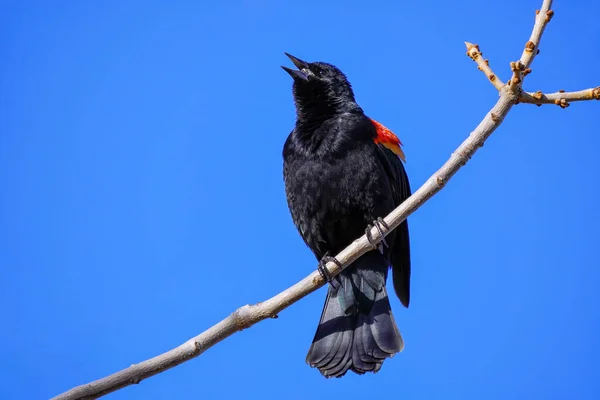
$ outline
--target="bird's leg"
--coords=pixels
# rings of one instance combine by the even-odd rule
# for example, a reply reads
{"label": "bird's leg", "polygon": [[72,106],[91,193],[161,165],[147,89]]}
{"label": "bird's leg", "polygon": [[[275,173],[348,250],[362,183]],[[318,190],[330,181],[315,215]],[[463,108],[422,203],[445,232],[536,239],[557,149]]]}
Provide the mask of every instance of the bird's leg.
{"label": "bird's leg", "polygon": [[342,264],[334,257],[329,256],[327,252],[319,262],[317,268],[319,272],[323,279],[331,285],[334,290],[336,290],[342,285],[338,277],[332,277],[326,267],[327,262],[332,262],[341,268],[343,268]]}
{"label": "bird's leg", "polygon": [[377,249],[383,254],[384,246],[389,247],[385,239],[384,234],[384,229],[389,231],[389,225],[379,216],[376,221],[374,219],[373,224],[369,224],[365,230],[366,237],[369,243],[373,244],[374,240],[371,234],[371,229],[375,226],[382,237],[381,242],[377,245]]}

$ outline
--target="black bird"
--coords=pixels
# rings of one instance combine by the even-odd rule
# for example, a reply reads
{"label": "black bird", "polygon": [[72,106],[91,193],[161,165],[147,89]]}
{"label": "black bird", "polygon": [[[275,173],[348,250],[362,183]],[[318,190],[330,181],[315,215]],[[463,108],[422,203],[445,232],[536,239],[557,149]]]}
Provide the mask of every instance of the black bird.
{"label": "black bird", "polygon": [[387,228],[382,218],[410,196],[411,192],[407,175],[403,165],[404,155],[401,149],[402,144],[392,132],[379,123],[366,116],[356,101],[352,88],[345,75],[336,66],[323,62],[306,62],[286,53],[298,70],[281,67],[293,77],[293,95],[297,114],[295,126],[285,142],[283,150],[283,170],[287,200],[293,221],[303,239],[319,261],[319,269],[330,284],[319,324],[306,360],[309,365],[317,368],[326,377],[341,377],[349,370],[359,374],[379,371],[385,359],[403,350],[404,342],[393,317],[386,289],[388,270],[392,268],[394,289],[402,304],[408,308],[410,296],[410,246],[407,220],[389,234],[376,250],[369,251],[333,279],[325,274],[324,265],[336,254],[375,225],[380,231]]}

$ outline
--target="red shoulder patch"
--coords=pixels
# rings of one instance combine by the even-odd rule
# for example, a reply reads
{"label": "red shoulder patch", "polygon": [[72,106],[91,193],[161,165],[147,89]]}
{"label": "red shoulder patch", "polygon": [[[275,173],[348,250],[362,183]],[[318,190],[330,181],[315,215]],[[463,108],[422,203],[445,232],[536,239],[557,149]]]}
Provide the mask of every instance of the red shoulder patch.
{"label": "red shoulder patch", "polygon": [[377,145],[380,143],[393,152],[404,162],[406,162],[404,153],[402,149],[401,150],[402,143],[393,132],[383,125],[375,120],[371,119],[372,122],[376,129],[377,135],[374,141]]}

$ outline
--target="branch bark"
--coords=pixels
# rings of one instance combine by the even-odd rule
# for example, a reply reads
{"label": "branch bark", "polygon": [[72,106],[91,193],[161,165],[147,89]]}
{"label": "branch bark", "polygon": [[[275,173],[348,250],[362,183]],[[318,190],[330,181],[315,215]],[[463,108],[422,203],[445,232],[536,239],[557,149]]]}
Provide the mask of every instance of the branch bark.
{"label": "branch bark", "polygon": [[483,54],[480,50],[479,45],[465,42],[467,49],[467,55],[478,64],[478,69],[484,73],[488,79],[496,88],[496,89],[501,90],[504,85],[504,83],[492,70],[489,64],[489,60],[483,58]]}
{"label": "branch bark", "polygon": [[548,23],[554,15],[554,11],[551,8],[553,0],[544,0],[542,5],[541,10],[536,10],[536,16],[534,26],[529,40],[526,44],[520,59],[520,63],[523,65],[524,69],[530,68],[531,65],[535,57],[539,52],[539,44],[540,44],[542,35]]}
{"label": "branch bark", "polygon": [[540,90],[534,93],[526,92],[521,93],[519,100],[520,103],[524,103],[535,104],[539,106],[543,104],[554,104],[558,105],[562,108],[566,108],[571,104],[569,102],[591,100],[600,100],[600,85],[599,87],[573,92],[566,92],[562,89],[557,92],[548,94],[543,94]]}
{"label": "branch bark", "polygon": [[[480,68],[499,91],[499,99],[465,141],[454,151],[449,159],[409,198],[384,218],[390,229],[382,236],[375,227],[371,231],[374,245],[370,244],[365,235],[357,239],[336,256],[342,267],[330,261],[326,267],[333,277],[350,265],[361,256],[372,249],[392,230],[396,228],[409,216],[429,199],[441,190],[457,171],[468,162],[489,136],[497,129],[513,106],[519,102],[539,104],[555,103],[561,99],[568,101],[600,99],[600,88],[571,93],[556,93],[538,96],[522,91],[522,84],[537,53],[542,34],[553,13],[551,9],[552,0],[544,0],[541,9],[537,14],[533,30],[519,61],[511,63],[512,79],[505,85],[499,78],[491,79],[489,75],[494,75],[487,61],[483,59],[478,46],[467,42],[467,55],[477,62]],[[247,328],[265,319],[276,318],[279,312],[321,287],[325,282],[317,270],[299,282],[271,298],[258,304],[242,306],[220,322],[175,348],[153,358],[131,366],[104,378],[74,388],[53,398],[55,400],[95,399],[129,385],[140,383],[143,380],[198,356],[211,347],[237,332]]]}

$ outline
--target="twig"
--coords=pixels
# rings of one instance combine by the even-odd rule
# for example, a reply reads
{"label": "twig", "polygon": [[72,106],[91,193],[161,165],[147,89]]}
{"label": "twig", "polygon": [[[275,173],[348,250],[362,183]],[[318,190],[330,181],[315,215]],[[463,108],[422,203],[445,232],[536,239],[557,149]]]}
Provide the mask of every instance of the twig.
{"label": "twig", "polygon": [[483,54],[480,50],[479,45],[465,42],[467,49],[467,55],[478,64],[478,69],[483,72],[491,83],[495,86],[497,90],[501,90],[504,84],[500,78],[494,73],[489,65],[489,60],[483,58]]}
{"label": "twig", "polygon": [[536,17],[534,26],[529,40],[526,44],[520,59],[521,64],[523,65],[524,69],[529,69],[535,57],[539,52],[539,46],[541,38],[547,24],[553,16],[554,12],[551,8],[552,4],[552,0],[544,0],[542,5],[541,10],[536,10]]}
{"label": "twig", "polygon": [[[542,33],[552,14],[550,7],[552,1],[544,0],[542,7],[542,12],[538,14],[532,34],[520,61],[512,64],[513,74],[510,84],[505,85],[498,78],[490,79],[489,75],[494,75],[486,60],[482,59],[478,46],[467,43],[467,54],[477,62],[481,69],[499,91],[500,95],[498,101],[464,142],[455,150],[447,162],[437,171],[411,196],[384,218],[390,229],[385,231],[383,237],[375,227],[371,230],[373,245],[369,242],[364,234],[336,256],[343,268],[330,261],[326,267],[333,277],[375,246],[387,235],[430,198],[441,190],[451,178],[475,153],[500,124],[513,106],[519,102],[529,102],[534,95],[522,92],[522,79],[530,66],[537,51]],[[104,378],[74,388],[53,398],[55,400],[94,399],[129,385],[136,384],[147,378],[157,374],[198,356],[212,346],[239,331],[247,328],[267,318],[276,318],[279,312],[321,287],[325,283],[319,272],[315,271],[301,281],[266,301],[253,305],[245,305],[206,331],[171,350],[153,358],[131,366]],[[596,89],[572,93],[560,93],[560,98],[572,101],[598,98],[600,90]],[[535,100],[545,104],[545,99],[554,99],[555,93]]]}
{"label": "twig", "polygon": [[562,108],[566,108],[571,104],[569,102],[591,100],[600,100],[600,87],[597,87],[574,92],[566,92],[563,90],[554,93],[544,94],[540,91],[534,93],[526,92],[522,92],[519,98],[519,103],[524,103],[535,104],[539,106],[543,104],[554,104],[558,105]]}

